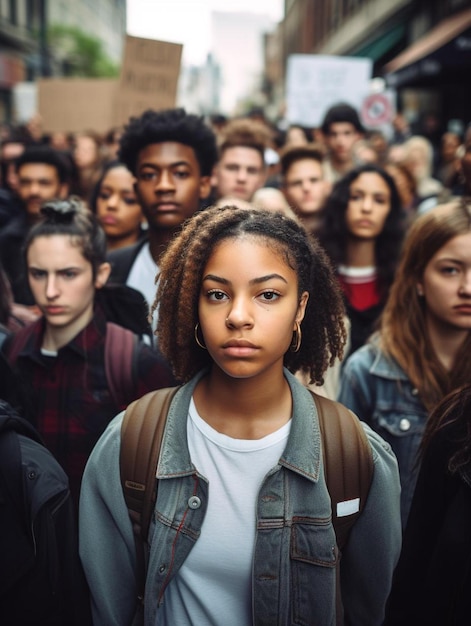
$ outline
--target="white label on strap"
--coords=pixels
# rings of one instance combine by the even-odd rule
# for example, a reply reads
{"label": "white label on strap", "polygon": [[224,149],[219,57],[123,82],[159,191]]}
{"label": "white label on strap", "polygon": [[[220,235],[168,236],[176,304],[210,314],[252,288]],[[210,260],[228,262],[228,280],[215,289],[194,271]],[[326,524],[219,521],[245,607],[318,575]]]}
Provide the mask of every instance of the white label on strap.
{"label": "white label on strap", "polygon": [[337,503],[337,517],[342,517],[347,516],[359,512],[360,498],[353,499]]}

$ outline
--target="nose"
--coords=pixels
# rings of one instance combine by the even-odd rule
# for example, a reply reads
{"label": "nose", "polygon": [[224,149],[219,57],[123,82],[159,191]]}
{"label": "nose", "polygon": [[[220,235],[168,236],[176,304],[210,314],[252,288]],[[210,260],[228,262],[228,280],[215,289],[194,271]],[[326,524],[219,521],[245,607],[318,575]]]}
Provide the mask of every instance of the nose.
{"label": "nose", "polygon": [[239,167],[237,171],[237,177],[238,181],[245,182],[247,179],[247,172],[245,168],[241,167]]}
{"label": "nose", "polygon": [[469,269],[465,272],[464,272],[460,287],[460,294],[469,297],[471,297],[471,269]]}
{"label": "nose", "polygon": [[365,195],[362,200],[361,208],[363,212],[370,212],[372,209],[373,204],[371,196],[367,195]]}
{"label": "nose", "polygon": [[118,195],[116,194],[112,194],[108,199],[106,205],[108,209],[116,209],[118,205]]}
{"label": "nose", "polygon": [[49,275],[47,279],[46,288],[46,297],[49,301],[50,300],[54,299],[58,294],[59,293],[58,288],[56,277],[52,275]]}
{"label": "nose", "polygon": [[155,191],[165,192],[166,191],[171,191],[175,188],[172,176],[167,170],[163,170],[157,180],[155,188]]}
{"label": "nose", "polygon": [[253,317],[250,303],[244,298],[238,298],[233,301],[230,311],[226,319],[226,326],[233,329],[253,326]]}

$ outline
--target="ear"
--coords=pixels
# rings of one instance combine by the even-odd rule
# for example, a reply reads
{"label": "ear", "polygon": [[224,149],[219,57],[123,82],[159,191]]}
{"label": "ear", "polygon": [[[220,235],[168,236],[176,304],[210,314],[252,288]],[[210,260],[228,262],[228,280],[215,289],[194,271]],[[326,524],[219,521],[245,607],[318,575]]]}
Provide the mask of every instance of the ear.
{"label": "ear", "polygon": [[199,191],[199,198],[201,199],[205,199],[210,195],[211,189],[211,176],[204,176],[200,178]]}
{"label": "ear", "polygon": [[95,283],[94,284],[96,289],[102,288],[106,283],[108,279],[111,272],[111,267],[110,263],[106,262],[100,265],[97,272],[95,279]]}
{"label": "ear", "polygon": [[304,291],[301,296],[300,299],[295,319],[295,322],[301,323],[304,318],[307,305],[309,297],[309,293],[306,291]]}

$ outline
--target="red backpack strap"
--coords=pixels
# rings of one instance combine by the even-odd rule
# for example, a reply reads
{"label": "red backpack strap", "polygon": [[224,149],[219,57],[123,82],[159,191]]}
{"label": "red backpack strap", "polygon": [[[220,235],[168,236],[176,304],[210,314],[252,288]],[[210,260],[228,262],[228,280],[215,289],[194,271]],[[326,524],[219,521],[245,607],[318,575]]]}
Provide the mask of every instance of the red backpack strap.
{"label": "red backpack strap", "polygon": [[105,368],[106,376],[111,395],[117,407],[122,407],[128,404],[130,399],[136,396],[137,364],[137,336],[130,330],[115,324],[111,322],[107,322],[106,327],[105,350]]}

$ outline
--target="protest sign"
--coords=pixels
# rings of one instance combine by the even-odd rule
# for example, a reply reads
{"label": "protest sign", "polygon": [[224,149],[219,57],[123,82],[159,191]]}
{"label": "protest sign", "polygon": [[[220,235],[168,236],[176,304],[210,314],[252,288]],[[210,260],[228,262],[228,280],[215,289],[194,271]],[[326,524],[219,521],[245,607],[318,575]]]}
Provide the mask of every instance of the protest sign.
{"label": "protest sign", "polygon": [[115,113],[115,124],[121,124],[126,123],[130,116],[137,116],[147,109],[160,109],[171,108],[175,106],[183,45],[174,43],[134,37],[128,35],[126,39],[124,56],[117,93]]}
{"label": "protest sign", "polygon": [[38,80],[38,111],[43,121],[44,132],[80,132],[86,130],[93,130],[97,132],[107,132],[113,125],[113,113],[118,83],[117,79],[55,78],[44,78]]}
{"label": "protest sign", "polygon": [[345,102],[350,104],[359,110],[370,89],[370,82],[372,71],[372,59],[364,58],[318,55],[297,54],[288,56],[286,87],[287,118],[290,123],[297,123],[309,127],[316,127],[320,126],[325,113],[328,108],[336,103]]}

